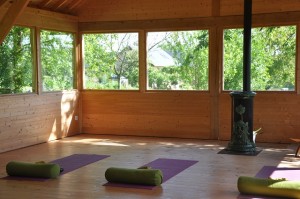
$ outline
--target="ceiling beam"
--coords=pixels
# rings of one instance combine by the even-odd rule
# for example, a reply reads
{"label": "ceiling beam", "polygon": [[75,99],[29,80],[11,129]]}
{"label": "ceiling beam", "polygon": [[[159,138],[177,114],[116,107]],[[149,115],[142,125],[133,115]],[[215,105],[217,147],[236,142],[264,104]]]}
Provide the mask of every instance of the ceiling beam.
{"label": "ceiling beam", "polygon": [[43,9],[44,8],[48,7],[52,2],[53,4],[53,0],[45,0],[39,4],[39,8]]}
{"label": "ceiling beam", "polygon": [[52,8],[54,10],[59,9],[66,5],[68,2],[68,0],[60,0],[62,1],[58,1]]}
{"label": "ceiling beam", "polygon": [[11,29],[15,22],[17,18],[24,10],[27,6],[30,0],[14,0],[12,3],[12,4],[6,12],[6,13],[0,22],[0,46]]}
{"label": "ceiling beam", "polygon": [[83,0],[74,0],[73,5],[69,7],[69,10],[75,10],[76,8],[77,7],[82,3],[86,2]]}
{"label": "ceiling beam", "polygon": [[0,7],[4,5],[6,2],[6,0],[0,0]]}

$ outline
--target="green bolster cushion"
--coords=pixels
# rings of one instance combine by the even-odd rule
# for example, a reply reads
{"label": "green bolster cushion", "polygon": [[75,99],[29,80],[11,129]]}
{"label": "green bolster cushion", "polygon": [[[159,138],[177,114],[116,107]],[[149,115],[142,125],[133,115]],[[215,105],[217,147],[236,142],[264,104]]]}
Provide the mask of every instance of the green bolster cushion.
{"label": "green bolster cushion", "polygon": [[24,162],[10,161],[6,166],[6,171],[9,176],[25,177],[40,178],[56,178],[59,176],[60,172],[60,166],[56,164],[50,163],[30,163]]}
{"label": "green bolster cushion", "polygon": [[300,181],[288,181],[284,179],[265,179],[252,177],[240,176],[238,179],[238,189],[240,193],[244,194],[259,195],[279,197],[290,198],[300,198]]}
{"label": "green bolster cushion", "polygon": [[120,168],[112,167],[107,169],[105,173],[105,177],[108,182],[117,183],[135,184],[156,186],[161,184],[163,179],[163,176],[161,170],[155,169],[136,169]]}

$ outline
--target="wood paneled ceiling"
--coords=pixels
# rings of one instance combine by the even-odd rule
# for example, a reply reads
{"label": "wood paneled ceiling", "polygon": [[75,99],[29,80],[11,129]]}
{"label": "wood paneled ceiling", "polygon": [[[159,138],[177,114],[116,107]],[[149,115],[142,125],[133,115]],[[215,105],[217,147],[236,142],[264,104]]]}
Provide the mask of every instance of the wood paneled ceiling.
{"label": "wood paneled ceiling", "polygon": [[[87,3],[88,0],[30,0],[29,4],[28,2],[28,7],[36,8],[44,10],[50,11],[77,16],[77,14],[80,8],[83,4]],[[12,4],[14,0],[0,0],[0,8],[2,4],[3,5],[10,6],[9,4]]]}

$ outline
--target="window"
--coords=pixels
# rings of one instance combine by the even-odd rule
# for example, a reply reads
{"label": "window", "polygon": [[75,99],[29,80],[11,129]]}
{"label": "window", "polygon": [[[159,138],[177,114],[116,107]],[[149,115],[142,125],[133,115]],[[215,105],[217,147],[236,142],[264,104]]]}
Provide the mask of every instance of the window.
{"label": "window", "polygon": [[25,93],[29,93],[34,92],[35,88],[34,87],[35,79],[33,73],[33,55],[32,51],[33,41],[32,39],[33,35],[33,30],[29,28],[25,27],[14,26],[9,33],[5,39],[0,47],[0,94]]}
{"label": "window", "polygon": [[69,90],[74,88],[74,50],[75,52],[74,43],[74,38],[73,34],[60,32],[48,31],[43,30],[40,37],[41,39],[41,57],[42,73],[43,91],[52,91]]}
{"label": "window", "polygon": [[147,36],[147,72],[148,90],[208,90],[208,81],[209,39],[208,30],[200,30],[198,31],[185,31],[163,32],[149,32]]}
{"label": "window", "polygon": [[[296,26],[281,26],[279,27],[269,27],[253,28],[252,33],[251,84],[251,89],[258,91],[294,91],[295,89],[296,41]],[[224,62],[223,83],[224,90],[242,90],[243,80],[243,29],[228,29],[224,31]]]}
{"label": "window", "polygon": [[103,33],[99,34],[87,34],[83,35],[84,61],[84,89],[98,89],[121,90],[137,90],[139,87],[139,60],[138,37],[138,33]]}

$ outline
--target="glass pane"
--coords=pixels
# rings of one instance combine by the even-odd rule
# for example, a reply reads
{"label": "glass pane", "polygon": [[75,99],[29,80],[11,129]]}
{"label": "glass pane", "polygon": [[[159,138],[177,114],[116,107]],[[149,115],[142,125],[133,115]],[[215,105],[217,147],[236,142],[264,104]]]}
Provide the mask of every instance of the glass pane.
{"label": "glass pane", "polygon": [[[296,41],[296,26],[283,26],[281,27],[271,27],[253,28],[252,31],[251,80],[251,89],[258,91],[294,91],[295,89]],[[229,29],[224,31],[224,71],[223,76],[224,84],[224,90],[242,90],[243,80],[243,29]]]}
{"label": "glass pane", "polygon": [[60,32],[46,31],[41,31],[41,59],[42,71],[43,91],[52,91],[69,90],[74,88],[74,41],[73,34]]}
{"label": "glass pane", "polygon": [[111,33],[109,34],[87,34],[83,35],[84,45],[84,89],[91,89],[130,90],[139,89],[139,61],[138,38],[138,33]]}
{"label": "glass pane", "polygon": [[147,65],[148,89],[153,90],[208,90],[208,63],[209,57],[208,53],[209,45],[208,30],[201,30],[199,31],[187,31],[165,32],[149,32],[147,38]]}
{"label": "glass pane", "polygon": [[33,70],[32,42],[32,29],[24,27],[20,27],[14,26],[11,30],[5,39],[0,47],[0,94],[24,93],[28,93],[33,92],[34,88]]}

